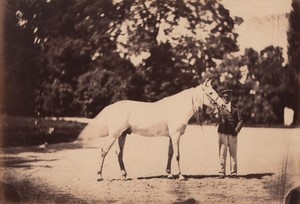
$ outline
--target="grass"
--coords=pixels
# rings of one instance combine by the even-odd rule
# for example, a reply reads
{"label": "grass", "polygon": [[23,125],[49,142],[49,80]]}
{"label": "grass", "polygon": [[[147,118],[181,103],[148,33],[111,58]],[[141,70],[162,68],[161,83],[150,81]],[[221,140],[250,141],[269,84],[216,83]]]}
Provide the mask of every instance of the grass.
{"label": "grass", "polygon": [[5,147],[14,146],[27,146],[38,145],[42,144],[46,142],[50,143],[54,143],[67,142],[74,141],[78,136],[86,124],[78,122],[61,120],[57,120],[41,118],[15,117],[12,117],[2,117],[2,125],[1,146]]}

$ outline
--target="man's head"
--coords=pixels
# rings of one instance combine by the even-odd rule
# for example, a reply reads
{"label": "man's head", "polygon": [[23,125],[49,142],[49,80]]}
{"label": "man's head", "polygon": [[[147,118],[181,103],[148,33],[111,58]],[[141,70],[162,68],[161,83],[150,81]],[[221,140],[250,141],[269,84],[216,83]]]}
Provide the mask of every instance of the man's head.
{"label": "man's head", "polygon": [[220,93],[226,104],[230,103],[232,98],[232,92],[234,92],[230,89],[227,89],[220,92]]}

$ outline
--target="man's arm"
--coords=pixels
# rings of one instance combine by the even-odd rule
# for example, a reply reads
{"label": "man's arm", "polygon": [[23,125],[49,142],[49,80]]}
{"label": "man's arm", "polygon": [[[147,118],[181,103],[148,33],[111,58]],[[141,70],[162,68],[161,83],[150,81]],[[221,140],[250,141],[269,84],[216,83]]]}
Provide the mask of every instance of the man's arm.
{"label": "man's arm", "polygon": [[243,120],[240,112],[237,108],[236,110],[237,112],[237,117],[238,123],[235,129],[236,132],[238,133],[241,129],[243,125]]}

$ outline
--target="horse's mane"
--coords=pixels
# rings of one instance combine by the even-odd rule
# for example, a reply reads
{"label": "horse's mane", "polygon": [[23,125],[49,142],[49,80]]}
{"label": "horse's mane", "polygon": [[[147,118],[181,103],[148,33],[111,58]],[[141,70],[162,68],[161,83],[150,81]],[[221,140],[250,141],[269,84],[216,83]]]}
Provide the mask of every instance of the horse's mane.
{"label": "horse's mane", "polygon": [[158,101],[159,103],[159,101],[163,102],[163,101],[167,102],[171,100],[185,100],[192,105],[193,112],[196,112],[198,109],[203,103],[203,95],[202,84],[200,84],[200,85],[186,89],[180,92],[170,96],[168,96]]}
{"label": "horse's mane", "polygon": [[196,115],[196,119],[198,120],[199,116],[199,108],[201,105],[202,107],[204,103],[204,99],[202,85],[201,83],[200,85],[194,88],[193,87],[192,98],[192,105],[193,111]]}
{"label": "horse's mane", "polygon": [[193,108],[194,109],[198,109],[199,106],[203,105],[204,101],[204,97],[203,93],[202,84],[198,85],[198,86],[193,88],[192,94]]}

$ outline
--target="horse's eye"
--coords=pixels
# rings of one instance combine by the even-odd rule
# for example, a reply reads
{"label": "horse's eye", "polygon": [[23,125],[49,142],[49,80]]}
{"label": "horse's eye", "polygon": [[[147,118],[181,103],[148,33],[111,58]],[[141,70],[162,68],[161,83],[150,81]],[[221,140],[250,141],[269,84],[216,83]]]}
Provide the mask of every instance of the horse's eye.
{"label": "horse's eye", "polygon": [[209,95],[212,95],[213,93],[214,92],[209,92]]}

